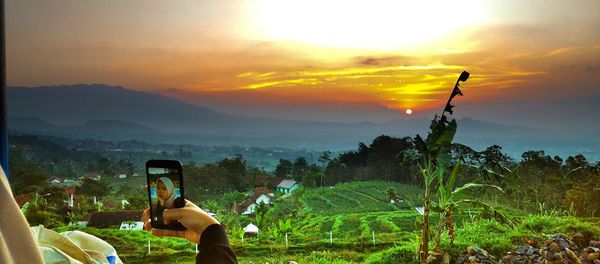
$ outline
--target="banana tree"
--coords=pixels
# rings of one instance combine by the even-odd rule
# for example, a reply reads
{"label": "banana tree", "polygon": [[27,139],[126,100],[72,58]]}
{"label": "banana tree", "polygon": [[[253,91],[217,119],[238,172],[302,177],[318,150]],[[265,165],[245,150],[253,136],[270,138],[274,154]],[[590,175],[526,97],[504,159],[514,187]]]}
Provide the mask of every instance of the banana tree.
{"label": "banana tree", "polygon": [[429,256],[429,242],[430,224],[429,220],[432,202],[432,193],[439,192],[440,184],[443,180],[446,169],[451,160],[450,153],[450,146],[456,131],[457,123],[453,120],[447,124],[444,118],[439,119],[436,117],[432,122],[431,127],[431,131],[425,141],[420,138],[417,134],[415,141],[417,147],[422,157],[422,161],[420,165],[420,172],[422,176],[425,189],[423,203],[423,221],[421,241],[419,249],[419,263],[426,263]]}
{"label": "banana tree", "polygon": [[[457,125],[455,120],[448,121],[445,115],[446,111],[451,115],[453,112],[451,102],[456,95],[463,95],[459,87],[459,82],[463,82],[467,80],[470,74],[463,70],[457,81],[447,102],[440,118],[437,116],[432,120],[428,137],[424,141],[418,134],[415,138],[415,144],[418,150],[421,154],[422,160],[420,167],[420,172],[423,177],[425,190],[423,204],[423,221],[421,242],[418,253],[419,259],[419,263],[423,264],[426,263],[429,256],[429,231],[430,233],[429,220],[433,188],[439,187],[440,178],[443,182],[444,172],[450,161],[450,147],[456,131]],[[434,186],[436,178],[438,180],[437,185]]]}
{"label": "banana tree", "polygon": [[456,188],[454,187],[458,177],[461,163],[457,162],[446,181],[444,178],[443,171],[436,174],[438,182],[437,183],[437,202],[436,209],[438,209],[439,217],[438,225],[435,239],[434,250],[439,251],[440,240],[445,226],[448,230],[449,236],[452,244],[454,240],[454,224],[452,216],[452,212],[457,208],[460,208],[460,204],[464,202],[472,202],[472,200],[464,199],[459,199],[460,195],[466,191],[471,189],[484,188],[491,188],[503,192],[502,188],[495,185],[475,183],[467,183],[460,187]]}

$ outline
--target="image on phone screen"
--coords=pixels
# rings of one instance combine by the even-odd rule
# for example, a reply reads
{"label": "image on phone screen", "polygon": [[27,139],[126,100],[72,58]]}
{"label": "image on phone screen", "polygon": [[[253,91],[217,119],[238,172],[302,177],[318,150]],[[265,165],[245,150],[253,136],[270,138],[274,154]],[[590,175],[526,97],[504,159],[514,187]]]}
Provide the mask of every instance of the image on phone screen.
{"label": "image on phone screen", "polygon": [[152,221],[160,225],[163,225],[163,211],[166,209],[178,207],[183,203],[181,195],[180,177],[181,173],[178,168],[170,168],[148,167],[148,177],[151,205],[151,211]]}

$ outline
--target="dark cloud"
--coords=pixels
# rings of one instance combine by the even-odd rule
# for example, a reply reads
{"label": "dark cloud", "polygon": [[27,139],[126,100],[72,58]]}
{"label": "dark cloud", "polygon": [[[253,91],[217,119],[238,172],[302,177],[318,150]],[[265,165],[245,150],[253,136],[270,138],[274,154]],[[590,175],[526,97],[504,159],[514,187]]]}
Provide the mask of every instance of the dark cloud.
{"label": "dark cloud", "polygon": [[373,58],[367,58],[359,62],[360,65],[372,66],[379,65],[379,63],[377,59]]}
{"label": "dark cloud", "polygon": [[364,56],[360,57],[355,57],[356,64],[360,66],[381,66],[402,65],[412,63],[414,63],[415,59],[410,57],[402,56],[385,56],[381,57],[373,56]]}

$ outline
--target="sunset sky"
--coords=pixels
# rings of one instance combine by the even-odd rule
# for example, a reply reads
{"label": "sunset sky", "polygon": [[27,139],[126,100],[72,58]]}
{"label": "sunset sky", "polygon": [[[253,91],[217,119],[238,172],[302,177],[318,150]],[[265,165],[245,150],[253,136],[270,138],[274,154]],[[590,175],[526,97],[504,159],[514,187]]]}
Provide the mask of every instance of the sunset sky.
{"label": "sunset sky", "polygon": [[600,94],[600,0],[576,0],[421,1],[279,0],[151,1],[147,0],[59,1],[6,0],[8,84],[15,86],[31,86],[91,83],[118,85],[131,89],[157,92],[193,103],[204,105],[225,113],[300,119],[355,121],[362,119],[379,121],[405,116],[405,109],[412,109],[415,115],[434,109],[441,109],[462,69],[471,72],[471,77],[463,86],[464,95],[459,103],[481,105],[508,102],[537,102],[596,96]]}

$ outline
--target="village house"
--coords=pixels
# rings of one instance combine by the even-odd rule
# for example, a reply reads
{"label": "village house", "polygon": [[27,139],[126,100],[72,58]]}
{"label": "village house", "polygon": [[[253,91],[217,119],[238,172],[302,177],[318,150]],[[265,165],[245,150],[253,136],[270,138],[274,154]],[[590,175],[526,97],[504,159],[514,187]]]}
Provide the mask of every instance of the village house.
{"label": "village house", "polygon": [[287,194],[292,192],[300,187],[300,183],[296,182],[295,180],[285,179],[278,184],[276,188],[276,191],[280,193]]}
{"label": "village house", "polygon": [[247,238],[251,237],[255,237],[257,236],[259,232],[259,228],[255,225],[252,222],[245,227],[243,228],[244,232],[244,237]]}
{"label": "village house", "polygon": [[63,184],[66,185],[71,185],[75,183],[75,180],[71,179],[63,179]]}
{"label": "village house", "polygon": [[255,188],[266,187],[272,189],[273,189],[280,183],[285,179],[281,177],[273,177],[266,175],[257,175],[252,178],[253,177],[246,177],[245,181],[250,184]]}
{"label": "village house", "polygon": [[243,202],[241,204],[237,205],[235,209],[236,213],[243,215],[248,215],[254,213],[256,209],[261,203],[268,205],[272,203],[273,193],[269,189],[265,187],[260,187],[262,188],[257,188],[251,196]]}
{"label": "village house", "polygon": [[399,195],[392,195],[394,196],[390,196],[390,203],[392,203],[392,204],[404,202],[405,198]]}
{"label": "village house", "polygon": [[50,181],[51,184],[56,185],[60,184],[61,182],[61,180],[57,177],[53,177]]}
{"label": "village house", "polygon": [[100,180],[101,178],[101,176],[99,172],[91,172],[89,173],[84,176],[84,178],[96,180]]}

